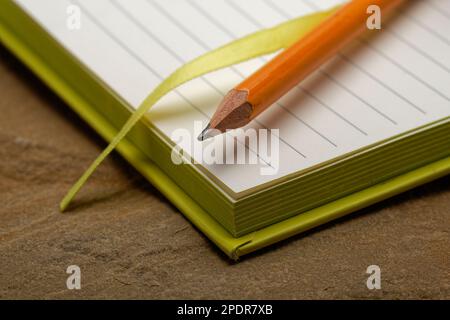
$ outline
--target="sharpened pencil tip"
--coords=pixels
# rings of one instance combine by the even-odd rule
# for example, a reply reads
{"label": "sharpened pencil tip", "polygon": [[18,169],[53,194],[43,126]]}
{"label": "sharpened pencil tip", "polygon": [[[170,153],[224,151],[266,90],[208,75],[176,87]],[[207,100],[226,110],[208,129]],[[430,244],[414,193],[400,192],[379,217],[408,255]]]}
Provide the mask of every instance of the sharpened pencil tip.
{"label": "sharpened pencil tip", "polygon": [[197,138],[199,141],[203,141],[213,137],[219,134],[218,130],[210,129],[210,124],[208,124]]}

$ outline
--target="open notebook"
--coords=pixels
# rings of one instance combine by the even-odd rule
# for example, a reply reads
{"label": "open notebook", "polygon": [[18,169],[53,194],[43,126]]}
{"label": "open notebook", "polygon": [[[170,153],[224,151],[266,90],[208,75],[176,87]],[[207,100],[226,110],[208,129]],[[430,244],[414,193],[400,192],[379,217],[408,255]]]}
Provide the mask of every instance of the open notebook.
{"label": "open notebook", "polygon": [[[357,40],[251,123],[247,128],[266,129],[279,140],[279,158],[275,164],[267,154],[260,154],[241,136],[236,139],[260,160],[257,164],[204,164],[196,152],[202,143],[196,140],[199,128],[207,123],[226,92],[272,57],[263,56],[195,79],[169,93],[152,108],[144,120],[131,132],[119,151],[170,199],[201,230],[229,255],[236,257],[315,226],[449,172],[450,132],[450,0],[408,1],[394,19],[380,31],[374,31]],[[54,88],[101,134],[110,139],[130,114],[161,81],[177,68],[206,52],[258,30],[271,27],[293,18],[329,8],[343,2],[330,0],[255,0],[247,1],[225,0],[178,0],[174,1],[142,0],[127,1],[117,0],[1,0],[7,9],[0,16],[2,40]],[[184,152],[200,163],[178,165],[171,161],[171,150],[179,141],[174,133],[182,127],[193,138],[180,144]],[[81,9],[80,29],[67,28],[68,9],[72,4]],[[260,174],[262,169],[276,167],[272,174]]]}

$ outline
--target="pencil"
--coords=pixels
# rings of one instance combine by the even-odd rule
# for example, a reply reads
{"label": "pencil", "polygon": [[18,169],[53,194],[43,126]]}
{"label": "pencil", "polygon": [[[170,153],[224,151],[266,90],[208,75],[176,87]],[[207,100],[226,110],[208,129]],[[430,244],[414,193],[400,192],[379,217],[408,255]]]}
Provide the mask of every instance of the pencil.
{"label": "pencil", "polygon": [[280,98],[291,89],[333,56],[348,43],[363,32],[367,27],[366,22],[369,17],[368,10],[369,6],[376,5],[381,9],[383,17],[404,0],[354,0],[346,4],[307,35],[282,52],[269,62],[238,85],[227,94],[219,105],[210,122],[197,139],[202,141],[231,129],[243,127]]}

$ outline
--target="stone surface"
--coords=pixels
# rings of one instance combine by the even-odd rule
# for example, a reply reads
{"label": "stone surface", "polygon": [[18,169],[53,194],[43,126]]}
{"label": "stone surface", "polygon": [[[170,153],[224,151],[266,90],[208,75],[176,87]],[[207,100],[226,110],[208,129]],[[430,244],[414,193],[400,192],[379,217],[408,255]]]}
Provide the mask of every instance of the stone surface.
{"label": "stone surface", "polygon": [[[0,265],[0,298],[248,298],[255,299],[344,298],[450,298],[450,177],[446,177],[356,213],[303,235],[295,237],[246,257],[238,263],[232,262],[188,222],[165,198],[118,155],[111,156],[99,169],[80,194],[73,210],[66,214],[58,213],[58,203],[70,186],[106,144],[60,100],[4,49],[0,48]],[[382,290],[370,291],[366,288],[366,268],[373,264],[380,265],[382,273]],[[82,290],[71,291],[66,288],[66,267],[74,264],[80,266]]]}

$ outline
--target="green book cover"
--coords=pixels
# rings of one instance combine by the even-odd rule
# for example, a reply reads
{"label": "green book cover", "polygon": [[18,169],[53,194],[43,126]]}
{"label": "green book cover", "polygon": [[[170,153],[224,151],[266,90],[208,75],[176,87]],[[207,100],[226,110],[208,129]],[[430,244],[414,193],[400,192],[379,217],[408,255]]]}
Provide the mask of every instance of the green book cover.
{"label": "green book cover", "polygon": [[[33,13],[27,12],[15,2],[4,0],[0,14],[0,40],[12,51],[107,141],[112,141],[111,150],[115,148],[132,165],[167,197],[192,223],[222,250],[233,259],[340,217],[409,189],[447,174],[450,170],[450,126],[448,114],[367,145],[363,147],[275,179],[238,192],[209,172],[198,166],[176,165],[170,160],[173,145],[155,125],[143,114],[160,98],[183,82],[222,68],[284,48],[315,26],[333,12],[335,8],[314,14],[303,16],[252,34],[208,52],[189,63],[185,63],[155,89],[136,111],[102,79],[78,59],[33,17]],[[118,134],[121,138],[114,142]]]}

